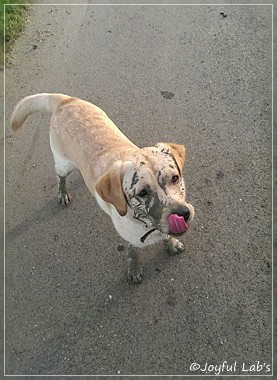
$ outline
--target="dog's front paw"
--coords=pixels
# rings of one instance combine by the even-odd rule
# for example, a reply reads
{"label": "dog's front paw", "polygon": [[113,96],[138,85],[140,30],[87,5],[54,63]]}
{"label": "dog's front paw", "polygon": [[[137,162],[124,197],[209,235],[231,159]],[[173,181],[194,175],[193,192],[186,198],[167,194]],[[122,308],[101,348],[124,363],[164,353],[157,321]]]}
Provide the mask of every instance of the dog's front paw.
{"label": "dog's front paw", "polygon": [[176,255],[181,253],[185,250],[185,246],[178,240],[176,238],[170,237],[169,239],[164,241],[165,245],[165,246],[167,250],[170,255]]}
{"label": "dog's front paw", "polygon": [[142,281],[143,274],[143,270],[138,257],[138,248],[129,243],[128,246],[128,265],[127,278],[129,283],[141,283]]}
{"label": "dog's front paw", "polygon": [[72,196],[67,192],[63,192],[59,191],[58,195],[58,199],[60,204],[66,207],[68,206],[72,199]]}
{"label": "dog's front paw", "polygon": [[128,268],[127,277],[129,283],[141,283],[142,281],[143,274],[143,270],[141,266],[139,265],[140,266],[130,268],[130,267]]}

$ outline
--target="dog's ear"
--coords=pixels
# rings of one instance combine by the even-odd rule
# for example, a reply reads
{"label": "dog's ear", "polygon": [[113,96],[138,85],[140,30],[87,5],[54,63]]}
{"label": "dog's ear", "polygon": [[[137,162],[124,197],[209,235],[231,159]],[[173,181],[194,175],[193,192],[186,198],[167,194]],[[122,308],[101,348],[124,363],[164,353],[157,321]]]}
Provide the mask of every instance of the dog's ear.
{"label": "dog's ear", "polygon": [[121,216],[125,216],[127,212],[127,204],[122,188],[122,173],[121,166],[114,166],[111,168],[98,179],[96,183],[95,188],[100,197],[105,201],[113,205]]}
{"label": "dog's ear", "polygon": [[172,152],[172,153],[181,173],[183,169],[185,160],[185,149],[184,145],[170,143],[168,144],[167,144]]}
{"label": "dog's ear", "polygon": [[183,169],[185,158],[185,149],[184,145],[177,144],[173,143],[159,143],[155,145],[155,146],[160,149],[163,153],[172,155],[177,165],[180,172],[181,174]]}

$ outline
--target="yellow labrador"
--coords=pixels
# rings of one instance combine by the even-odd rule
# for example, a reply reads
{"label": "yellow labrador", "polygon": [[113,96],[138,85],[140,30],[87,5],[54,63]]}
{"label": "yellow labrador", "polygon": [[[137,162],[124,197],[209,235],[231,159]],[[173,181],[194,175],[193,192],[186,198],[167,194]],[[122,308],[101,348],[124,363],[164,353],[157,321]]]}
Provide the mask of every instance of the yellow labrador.
{"label": "yellow labrador", "polygon": [[44,93],[26,97],[18,103],[12,115],[11,122],[12,129],[17,132],[29,114],[40,111],[49,111],[52,115],[50,125],[50,143],[54,158],[55,168],[59,182],[59,202],[66,206],[72,201],[66,185],[66,177],[75,167],[79,169],[89,190],[95,197],[99,205],[111,218],[118,233],[128,242],[128,280],[134,282],[142,282],[142,269],[138,259],[138,248],[163,240],[170,253],[178,253],[184,250],[184,245],[172,236],[183,234],[187,229],[194,216],[194,207],[185,200],[185,186],[182,174],[185,157],[185,150],[184,145],[159,143],[152,147],[139,148],[134,144],[123,134],[100,108],[86,101],[60,94],[50,94]]}

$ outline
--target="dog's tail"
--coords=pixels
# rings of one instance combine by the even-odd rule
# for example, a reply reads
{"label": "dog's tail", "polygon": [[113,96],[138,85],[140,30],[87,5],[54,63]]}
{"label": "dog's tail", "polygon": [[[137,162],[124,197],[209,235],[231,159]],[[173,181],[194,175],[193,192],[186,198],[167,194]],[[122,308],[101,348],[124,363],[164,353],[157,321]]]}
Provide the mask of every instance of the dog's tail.
{"label": "dog's tail", "polygon": [[19,102],[16,106],[13,112],[11,119],[11,126],[13,131],[16,132],[20,129],[26,119],[30,114],[41,111],[47,111],[52,113],[56,110],[63,104],[67,102],[72,98],[68,96],[54,93],[54,94],[43,93],[41,94],[37,94],[26,97]]}

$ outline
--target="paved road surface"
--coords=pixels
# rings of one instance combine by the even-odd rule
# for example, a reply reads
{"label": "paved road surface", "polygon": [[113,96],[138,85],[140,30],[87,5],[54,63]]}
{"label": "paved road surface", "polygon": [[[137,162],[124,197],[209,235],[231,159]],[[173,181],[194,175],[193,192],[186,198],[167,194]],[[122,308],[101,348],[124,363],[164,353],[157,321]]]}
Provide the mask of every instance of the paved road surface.
{"label": "paved road surface", "polygon": [[[185,236],[186,252],[178,257],[168,257],[161,244],[145,249],[142,256],[146,276],[140,286],[129,285],[126,280],[126,251],[122,250],[122,240],[115,231],[110,220],[99,208],[77,172],[70,176],[70,187],[75,199],[68,209],[61,209],[56,200],[56,180],[48,139],[49,115],[33,115],[18,135],[13,135],[7,125],[6,144],[6,373],[15,375],[120,374],[214,374],[225,360],[229,365],[229,374],[237,375],[249,373],[263,375],[271,373],[271,134],[271,6],[92,6],[48,5],[32,7],[27,28],[15,45],[12,64],[6,67],[6,115],[8,120],[17,101],[26,95],[41,92],[61,92],[86,99],[102,107],[128,137],[142,147],[161,141],[184,143],[187,148],[186,175],[188,200],[194,204],[196,211],[195,223]],[[198,363],[200,367],[193,371],[191,363]],[[220,373],[227,374],[225,366]]]}

